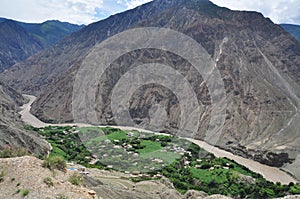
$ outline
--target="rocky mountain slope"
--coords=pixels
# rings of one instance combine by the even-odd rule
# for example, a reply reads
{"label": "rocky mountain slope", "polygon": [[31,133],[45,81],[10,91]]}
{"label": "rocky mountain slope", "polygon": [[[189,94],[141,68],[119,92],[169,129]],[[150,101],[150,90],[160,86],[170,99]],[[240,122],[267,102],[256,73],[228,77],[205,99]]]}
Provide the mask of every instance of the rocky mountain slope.
{"label": "rocky mountain slope", "polygon": [[[135,9],[112,16],[107,19],[94,23],[66,38],[48,50],[34,56],[22,63],[17,64],[10,70],[5,72],[0,76],[15,88],[22,91],[40,95],[33,105],[33,113],[45,121],[72,121],[72,92],[75,75],[85,57],[95,44],[102,41],[111,36],[128,29],[136,27],[163,27],[173,29],[190,36],[202,45],[216,63],[224,83],[227,103],[226,114],[226,119],[222,134],[217,144],[221,147],[247,157],[254,158],[271,165],[281,166],[296,159],[300,149],[299,124],[300,90],[299,86],[300,82],[300,43],[283,29],[259,13],[234,11],[219,7],[206,0],[177,1],[173,0],[155,0]],[[111,92],[120,77],[135,65],[154,62],[168,65],[179,71],[188,80],[196,94],[199,103],[208,108],[201,110],[201,117],[197,138],[203,139],[209,124],[212,109],[210,96],[207,87],[200,75],[196,73],[193,67],[183,59],[169,52],[151,49],[135,51],[122,56],[112,64],[99,84],[96,94],[96,109],[100,123],[105,124],[115,124],[110,105],[111,101]],[[137,124],[143,124],[149,121],[149,108],[156,103],[165,108],[168,118],[163,130],[172,132],[179,126],[180,116],[180,110],[179,103],[170,91],[158,86],[148,85],[135,92],[131,99],[130,112]],[[294,166],[289,170],[300,178],[300,171],[291,169],[298,168]]]}
{"label": "rocky mountain slope", "polygon": [[40,23],[26,23],[18,22],[19,25],[29,32],[37,39],[41,42],[44,48],[46,48],[55,44],[61,39],[68,35],[81,29],[86,26],[82,25],[77,25],[66,22],[61,22],[57,20],[51,20],[38,24]]}
{"label": "rocky mountain slope", "polygon": [[[68,180],[72,173],[66,173],[56,170],[55,174],[48,169],[42,167],[42,161],[34,157],[26,156],[24,157],[13,158],[7,159],[0,159],[0,170],[4,172],[3,180],[0,183],[0,198],[8,198],[15,199],[24,198],[23,194],[23,190],[28,190],[28,194],[25,198],[56,198],[64,196],[70,198],[94,199],[94,197],[88,193],[90,190],[85,188],[76,186],[71,184]],[[45,178],[50,178],[53,186],[45,184]]]}
{"label": "rocky mountain slope", "polygon": [[35,132],[27,131],[24,129],[24,125],[21,121],[20,116],[17,112],[18,107],[24,103],[25,99],[18,93],[9,87],[0,82],[0,107],[1,111],[0,118],[0,149],[7,146],[15,148],[26,148],[30,152],[37,154],[46,154],[50,149],[49,144],[39,137]]}
{"label": "rocky mountain slope", "polygon": [[280,26],[282,27],[288,32],[292,35],[300,42],[300,27],[299,25],[285,24],[281,24]]}
{"label": "rocky mountain slope", "polygon": [[0,70],[2,71],[6,69],[16,63],[24,60],[30,56],[38,52],[43,49],[42,44],[35,38],[31,35],[22,27],[15,22],[11,20],[6,20],[0,24]]}
{"label": "rocky mountain slope", "polygon": [[24,60],[34,54],[48,47],[54,45],[58,41],[64,37],[84,27],[67,23],[63,23],[58,21],[47,21],[43,23],[39,24],[30,24],[1,18],[0,23],[0,71],[4,70],[16,63]]}

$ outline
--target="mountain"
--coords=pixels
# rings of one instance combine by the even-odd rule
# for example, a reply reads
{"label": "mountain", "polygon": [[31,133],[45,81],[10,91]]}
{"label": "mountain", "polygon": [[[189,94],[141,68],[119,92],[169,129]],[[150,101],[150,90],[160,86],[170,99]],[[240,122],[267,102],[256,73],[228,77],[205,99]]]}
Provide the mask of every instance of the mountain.
{"label": "mountain", "polygon": [[0,72],[12,65],[20,61],[24,60],[28,57],[42,50],[43,48],[42,44],[16,22],[11,20],[4,20],[0,25]]}
{"label": "mountain", "polygon": [[41,42],[44,48],[46,48],[53,45],[59,41],[59,40],[68,35],[79,30],[85,26],[83,25],[78,25],[72,24],[65,22],[61,22],[57,20],[49,20],[51,21],[47,21],[40,24],[28,23],[20,23],[19,21],[19,25],[29,32],[37,39]]}
{"label": "mountain", "polygon": [[7,20],[6,18],[1,18],[0,16],[0,23]]}
{"label": "mountain", "polygon": [[0,82],[0,107],[1,111],[0,120],[0,148],[7,146],[15,148],[26,148],[30,152],[37,154],[45,154],[49,151],[50,147],[48,143],[38,136],[37,133],[31,131],[25,130],[24,124],[21,121],[20,116],[17,112],[19,106],[23,104],[25,100],[22,96],[11,88]]}
{"label": "mountain", "polygon": [[281,24],[279,25],[292,35],[299,41],[300,41],[300,27],[299,25],[285,24]]}
{"label": "mountain", "polygon": [[83,26],[74,25],[57,21],[47,21],[41,24],[29,24],[1,18],[0,19],[0,72],[8,68],[18,62],[23,61],[27,58],[36,53],[54,44],[65,36],[70,34],[82,28]]}
{"label": "mountain", "polygon": [[[39,95],[38,100],[34,103],[32,112],[41,119],[49,122],[68,122],[73,120],[72,107],[72,95],[75,76],[83,61],[96,44],[101,42],[109,37],[128,29],[140,27],[163,27],[178,31],[191,37],[201,44],[215,62],[224,83],[227,103],[225,124],[217,145],[238,154],[273,166],[284,167],[300,179],[298,167],[300,158],[299,116],[300,96],[300,45],[298,41],[280,27],[258,12],[232,11],[226,8],[219,7],[207,0],[155,0],[151,2],[92,24],[65,38],[56,45],[43,52],[15,65],[1,75],[10,85],[23,92]],[[200,110],[201,119],[197,135],[197,139],[204,139],[212,112],[211,96],[203,79],[187,61],[173,53],[154,49],[140,49],[124,55],[115,61],[105,73],[98,86],[95,96],[95,109],[100,124],[115,124],[115,120],[110,107],[113,88],[122,76],[136,65],[144,63],[159,63],[168,65],[180,72],[191,85],[199,103],[207,107]],[[180,105],[178,99],[168,89],[151,84],[143,86],[136,91],[131,98],[129,111],[137,125],[143,125],[149,123],[151,106],[158,104],[165,109],[167,119],[163,131],[173,133],[179,128],[180,118]],[[187,94],[185,90],[181,90],[182,94]]]}

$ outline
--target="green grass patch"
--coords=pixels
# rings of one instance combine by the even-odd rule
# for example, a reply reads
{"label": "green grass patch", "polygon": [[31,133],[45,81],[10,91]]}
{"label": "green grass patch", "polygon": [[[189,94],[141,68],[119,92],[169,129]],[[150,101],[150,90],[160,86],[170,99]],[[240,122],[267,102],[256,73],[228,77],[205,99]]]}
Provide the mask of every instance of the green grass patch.
{"label": "green grass patch", "polygon": [[170,164],[171,163],[175,161],[176,160],[181,157],[179,154],[172,152],[167,152],[153,151],[155,152],[146,153],[142,153],[141,156],[142,158],[147,159],[156,158],[161,159]]}
{"label": "green grass patch", "polygon": [[74,185],[79,186],[81,186],[83,183],[83,176],[78,174],[74,174],[69,177],[69,182]]}
{"label": "green grass patch", "polygon": [[294,185],[290,187],[290,192],[293,194],[300,194],[300,185],[298,184]]}
{"label": "green grass patch", "polygon": [[127,133],[124,131],[116,131],[118,132],[114,132],[108,135],[107,136],[108,139],[113,142],[115,140],[119,140],[120,142],[120,140],[128,138]]}
{"label": "green grass patch", "polygon": [[57,156],[66,157],[68,156],[66,152],[65,152],[61,149],[60,149],[58,145],[53,142],[50,141],[49,143],[52,145],[53,149],[53,150],[50,155],[50,157]]}
{"label": "green grass patch", "polygon": [[[79,128],[69,127],[48,127],[40,129],[33,129],[46,138],[51,144],[53,148],[50,158],[57,156],[64,157],[67,161],[72,161],[90,168],[107,168],[108,164],[114,169],[121,171],[138,171],[152,175],[160,173],[169,178],[179,192],[183,194],[188,190],[193,189],[205,192],[209,194],[218,194],[227,195],[240,198],[269,198],[282,197],[291,194],[300,194],[300,188],[299,184],[282,185],[269,182],[260,175],[251,171],[247,168],[233,161],[226,158],[218,158],[186,140],[172,136],[157,135],[134,131],[126,131],[108,127],[104,128],[92,127]],[[100,160],[94,165],[88,164],[92,158],[92,153],[87,149],[92,146],[93,155],[97,155]],[[73,176],[69,179],[73,184],[80,185],[81,181],[80,176]],[[253,177],[255,181],[246,181],[241,174]],[[132,132],[132,135],[126,135],[130,132]],[[215,168],[210,171],[211,166]],[[183,157],[179,154],[184,154]],[[111,142],[104,142],[108,140]],[[84,137],[79,136],[84,135]]]}
{"label": "green grass patch", "polygon": [[101,143],[108,139],[108,137],[104,136],[100,136],[102,137],[98,137],[90,139],[86,142],[86,146],[89,146],[87,147],[92,146],[96,146],[100,144],[98,143]]}
{"label": "green grass patch", "polygon": [[160,150],[161,148],[162,150],[162,147],[160,143],[147,140],[142,140],[141,142],[141,146],[144,148],[137,151],[141,154],[148,153],[150,153],[155,152]]}
{"label": "green grass patch", "polygon": [[28,195],[30,191],[28,189],[24,189],[22,192],[22,196],[24,197]]}
{"label": "green grass patch", "polygon": [[47,177],[43,179],[43,182],[50,187],[53,186],[54,186],[54,184],[52,178],[48,177]]}
{"label": "green grass patch", "polygon": [[202,169],[190,168],[190,171],[193,177],[198,179],[205,183],[208,183],[214,180],[218,183],[223,183],[228,182],[226,175],[229,171],[224,169],[216,169],[212,171],[206,170],[208,169]]}

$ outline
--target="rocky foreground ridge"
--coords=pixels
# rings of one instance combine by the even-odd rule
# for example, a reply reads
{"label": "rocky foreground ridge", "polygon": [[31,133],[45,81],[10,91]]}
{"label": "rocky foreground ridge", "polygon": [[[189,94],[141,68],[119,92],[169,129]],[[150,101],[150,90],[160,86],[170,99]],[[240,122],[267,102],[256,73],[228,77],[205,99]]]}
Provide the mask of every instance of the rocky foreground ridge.
{"label": "rocky foreground ridge", "polygon": [[[53,172],[46,168],[42,167],[42,162],[43,161],[31,156],[26,156],[22,157],[5,159],[0,159],[0,171],[1,175],[0,188],[0,198],[10,198],[14,199],[25,198],[31,199],[42,198],[47,198],[52,199],[59,197],[67,197],[70,199],[92,199],[94,198],[113,199],[117,198],[122,199],[231,199],[228,197],[217,195],[208,196],[206,193],[197,191],[190,190],[184,195],[180,195],[174,188],[172,184],[165,178],[154,180],[135,183],[129,180],[130,177],[135,177],[130,174],[126,174],[113,171],[109,171],[94,169],[89,169],[89,174],[84,177],[84,184],[79,186],[74,185],[69,182],[69,179],[76,171],[67,170],[65,173],[57,170]],[[284,199],[298,199],[300,196],[289,196]],[[51,178],[52,185],[45,182],[45,178]],[[28,190],[28,194],[24,197],[22,194],[24,190]],[[81,167],[78,165],[70,165],[67,167]]]}

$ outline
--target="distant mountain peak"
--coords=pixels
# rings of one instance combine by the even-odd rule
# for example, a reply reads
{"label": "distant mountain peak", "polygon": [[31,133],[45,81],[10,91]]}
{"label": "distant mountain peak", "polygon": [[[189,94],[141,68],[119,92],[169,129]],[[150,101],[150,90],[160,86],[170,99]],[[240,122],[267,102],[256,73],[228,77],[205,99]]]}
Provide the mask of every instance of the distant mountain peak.
{"label": "distant mountain peak", "polygon": [[8,68],[18,62],[23,61],[30,56],[44,49],[53,45],[58,41],[64,37],[84,27],[76,25],[65,22],[61,22],[57,20],[51,20],[40,24],[38,23],[25,23],[17,21],[10,19],[0,18],[0,72]]}
{"label": "distant mountain peak", "polygon": [[288,32],[300,42],[300,25],[290,24],[280,24],[281,27],[285,29],[285,31],[287,31]]}

